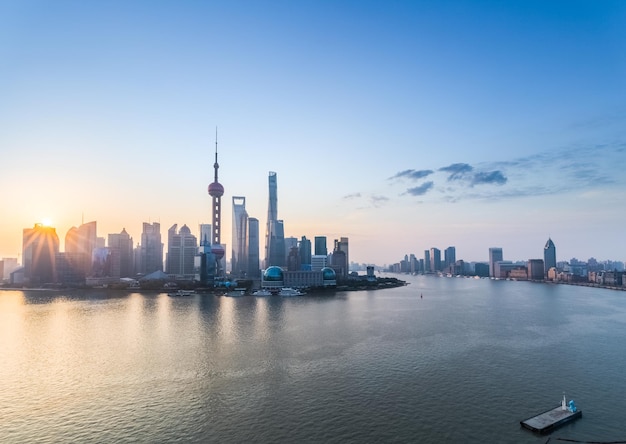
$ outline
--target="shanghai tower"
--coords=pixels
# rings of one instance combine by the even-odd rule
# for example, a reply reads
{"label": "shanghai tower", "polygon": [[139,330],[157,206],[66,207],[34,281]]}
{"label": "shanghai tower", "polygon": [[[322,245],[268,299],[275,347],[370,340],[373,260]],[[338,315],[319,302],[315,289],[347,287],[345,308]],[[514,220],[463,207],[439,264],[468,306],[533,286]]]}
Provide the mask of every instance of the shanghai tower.
{"label": "shanghai tower", "polygon": [[265,268],[273,265],[280,266],[284,266],[285,259],[284,238],[284,229],[282,220],[278,220],[277,203],[277,177],[275,172],[269,172],[269,176],[268,180],[269,186],[269,194],[268,211],[265,240]]}

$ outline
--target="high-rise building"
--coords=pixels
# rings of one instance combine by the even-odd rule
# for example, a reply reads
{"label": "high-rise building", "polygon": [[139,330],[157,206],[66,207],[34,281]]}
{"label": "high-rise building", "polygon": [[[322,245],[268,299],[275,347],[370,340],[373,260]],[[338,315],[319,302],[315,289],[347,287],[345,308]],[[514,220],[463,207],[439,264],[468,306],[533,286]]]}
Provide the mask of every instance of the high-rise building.
{"label": "high-rise building", "polygon": [[327,238],[324,236],[315,236],[314,239],[314,255],[321,256],[321,255],[326,256],[328,255],[327,246]]}
{"label": "high-rise building", "polygon": [[441,251],[437,248],[432,247],[430,251],[430,255],[431,265],[430,267],[432,272],[437,272],[442,270],[441,261]]}
{"label": "high-rise building", "polygon": [[231,266],[231,271],[234,276],[245,276],[248,271],[248,214],[245,207],[245,197],[241,196],[232,196],[233,215],[232,220],[232,243]]}
{"label": "high-rise building", "polygon": [[533,280],[542,280],[545,278],[544,271],[544,260],[540,259],[530,259],[527,266],[528,272],[527,270],[528,279]]}
{"label": "high-rise building", "polygon": [[67,267],[71,273],[85,277],[90,275],[92,271],[93,261],[93,251],[98,247],[97,242],[97,224],[95,220],[91,222],[84,223],[78,227],[73,227],[68,230],[65,239],[65,248]]}
{"label": "high-rise building", "polygon": [[303,235],[299,243],[299,248],[300,260],[301,266],[303,270],[311,270],[311,258],[312,254],[311,247],[311,241],[304,236]]}
{"label": "high-rise building", "polygon": [[548,271],[552,268],[556,268],[556,250],[555,245],[550,237],[544,247],[544,277],[547,277]]}
{"label": "high-rise building", "polygon": [[288,254],[287,255],[287,271],[301,271],[301,265],[299,252],[297,246],[291,246]]}
{"label": "high-rise building", "polygon": [[269,253],[268,266],[275,266],[284,267],[286,263],[285,249],[284,228],[283,220],[273,220],[270,225],[270,229],[269,246],[270,244]]}
{"label": "high-rise building", "polygon": [[456,253],[455,248],[454,246],[450,246],[444,250],[444,269],[448,270],[451,266],[455,265],[456,259]]}
{"label": "high-rise building", "polygon": [[108,235],[108,246],[111,251],[112,259],[113,263],[112,268],[112,273],[114,277],[129,277],[133,276],[133,240],[123,227],[122,233]]}
{"label": "high-rise building", "polygon": [[10,278],[10,274],[19,267],[17,258],[5,258],[7,257],[3,258],[4,270],[3,268],[4,274],[0,275],[0,279],[8,280]]}
{"label": "high-rise building", "polygon": [[178,232],[176,223],[168,231],[168,251],[166,257],[166,273],[186,278],[192,278],[194,275],[194,258],[197,253],[197,238],[193,235],[188,227],[184,224]]}
{"label": "high-rise building", "polygon": [[424,271],[425,273],[433,271],[431,267],[431,255],[429,250],[425,250],[424,253]]}
{"label": "high-rise building", "polygon": [[[284,228],[282,222],[278,225],[277,194],[277,176],[275,172],[270,171],[268,178],[269,193],[268,202],[268,211],[265,238],[265,269],[272,265],[284,266],[284,259],[278,263],[273,263],[280,257],[284,257]],[[282,237],[276,230],[282,229]],[[280,247],[280,254],[276,250]]]}
{"label": "high-rise building", "polygon": [[211,224],[200,224],[199,227],[199,234],[198,241],[200,246],[210,246],[211,244],[212,228]]}
{"label": "high-rise building", "polygon": [[341,241],[336,239],[334,241],[334,249],[333,247],[331,266],[335,272],[337,276],[344,277],[348,276],[348,264],[347,251],[348,245],[347,238],[341,238]]}
{"label": "high-rise building", "polygon": [[347,237],[340,237],[339,241],[336,245],[336,249],[337,249],[345,254],[346,268],[346,276],[349,272],[349,263],[350,265],[349,256],[349,241]]}
{"label": "high-rise building", "polygon": [[248,247],[248,276],[252,278],[256,278],[260,276],[260,249],[259,226],[259,220],[256,218],[248,218],[248,239],[247,243]]}
{"label": "high-rise building", "polygon": [[140,273],[146,275],[158,271],[163,271],[163,245],[161,241],[160,223],[154,222],[156,223],[143,223],[143,229],[141,237],[140,252]]}
{"label": "high-rise building", "polygon": [[288,257],[292,252],[292,250],[295,246],[297,249],[298,245],[298,239],[294,237],[285,237],[284,240],[285,253],[285,257]]}
{"label": "high-rise building", "polygon": [[29,228],[23,229],[23,243],[22,258],[24,270],[24,278],[25,282],[35,284],[40,284],[56,282],[56,257],[59,252],[59,240],[55,228],[42,225],[43,224],[35,224],[34,228]]}
{"label": "high-rise building", "polygon": [[489,277],[496,277],[496,268],[495,266],[497,262],[503,261],[503,252],[502,248],[498,247],[489,248]]}

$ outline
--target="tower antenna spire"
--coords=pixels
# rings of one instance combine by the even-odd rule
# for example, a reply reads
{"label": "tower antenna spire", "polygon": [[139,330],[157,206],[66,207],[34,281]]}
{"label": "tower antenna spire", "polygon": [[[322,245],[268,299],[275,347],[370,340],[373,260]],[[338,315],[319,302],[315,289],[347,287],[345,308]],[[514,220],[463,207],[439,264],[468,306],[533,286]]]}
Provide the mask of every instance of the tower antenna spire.
{"label": "tower antenna spire", "polygon": [[219,167],[218,160],[218,148],[217,131],[217,127],[216,125],[215,136],[215,154],[214,173],[214,181],[218,183],[218,171]]}

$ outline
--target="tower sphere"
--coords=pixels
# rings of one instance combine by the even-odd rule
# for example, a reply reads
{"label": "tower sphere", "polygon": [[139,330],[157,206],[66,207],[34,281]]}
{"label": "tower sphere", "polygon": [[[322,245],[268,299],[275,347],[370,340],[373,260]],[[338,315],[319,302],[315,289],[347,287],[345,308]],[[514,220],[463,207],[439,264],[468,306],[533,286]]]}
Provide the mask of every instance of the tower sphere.
{"label": "tower sphere", "polygon": [[211,252],[216,256],[218,260],[224,257],[225,251],[222,245],[216,244],[215,244],[211,246]]}
{"label": "tower sphere", "polygon": [[208,187],[208,194],[214,197],[221,197],[224,193],[224,187],[218,182],[212,182]]}

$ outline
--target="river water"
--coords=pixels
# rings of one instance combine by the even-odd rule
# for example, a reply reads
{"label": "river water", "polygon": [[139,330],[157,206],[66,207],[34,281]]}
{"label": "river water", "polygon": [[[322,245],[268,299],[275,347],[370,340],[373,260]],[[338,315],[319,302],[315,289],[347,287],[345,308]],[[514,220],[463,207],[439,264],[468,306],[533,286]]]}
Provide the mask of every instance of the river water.
{"label": "river water", "polygon": [[370,442],[469,443],[544,443],[547,439],[519,427],[519,421],[558,405],[564,393],[583,410],[583,418],[552,433],[550,438],[602,441],[626,440],[626,292],[584,287],[475,279],[399,276],[409,282],[408,286],[385,290],[338,293],[332,296],[235,298],[198,295],[174,298],[161,294],[123,294],[98,290],[63,293],[0,291],[0,443],[118,442],[213,442],[218,443],[269,442],[358,443]]}

